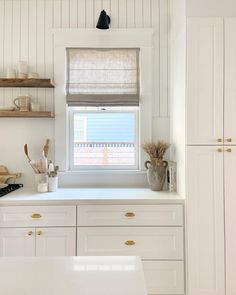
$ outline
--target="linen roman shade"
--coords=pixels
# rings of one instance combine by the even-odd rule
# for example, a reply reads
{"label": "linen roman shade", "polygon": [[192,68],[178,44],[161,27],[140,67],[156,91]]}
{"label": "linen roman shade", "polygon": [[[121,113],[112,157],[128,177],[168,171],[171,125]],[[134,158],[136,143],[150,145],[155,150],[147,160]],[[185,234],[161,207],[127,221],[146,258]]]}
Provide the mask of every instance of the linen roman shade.
{"label": "linen roman shade", "polygon": [[66,88],[67,104],[70,106],[135,106],[139,105],[139,49],[100,49],[72,48],[67,50],[67,84]]}

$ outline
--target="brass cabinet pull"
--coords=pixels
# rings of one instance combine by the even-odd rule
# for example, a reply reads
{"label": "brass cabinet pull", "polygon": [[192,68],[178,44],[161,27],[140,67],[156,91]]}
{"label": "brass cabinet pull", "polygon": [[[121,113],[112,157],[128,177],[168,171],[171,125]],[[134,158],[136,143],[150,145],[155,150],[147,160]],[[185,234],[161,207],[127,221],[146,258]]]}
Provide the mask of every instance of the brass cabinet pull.
{"label": "brass cabinet pull", "polygon": [[223,150],[220,148],[217,149],[218,152],[222,152]]}
{"label": "brass cabinet pull", "polygon": [[135,215],[135,213],[133,212],[128,212],[124,215],[127,217],[134,217]]}
{"label": "brass cabinet pull", "polygon": [[31,218],[35,218],[35,219],[43,217],[40,215],[42,214],[35,213],[31,215]]}
{"label": "brass cabinet pull", "polygon": [[42,231],[38,231],[37,234],[38,235],[42,235],[44,233]]}
{"label": "brass cabinet pull", "polygon": [[33,231],[28,231],[28,235],[30,236],[33,235]]}
{"label": "brass cabinet pull", "polygon": [[219,139],[218,137],[217,142],[222,142],[223,141],[220,137]]}
{"label": "brass cabinet pull", "polygon": [[230,148],[226,149],[226,152],[231,152],[232,150],[233,149]]}
{"label": "brass cabinet pull", "polygon": [[131,240],[128,240],[125,242],[125,246],[126,245],[130,246],[135,245],[135,241]]}
{"label": "brass cabinet pull", "polygon": [[227,138],[226,141],[228,142],[232,142],[232,138]]}

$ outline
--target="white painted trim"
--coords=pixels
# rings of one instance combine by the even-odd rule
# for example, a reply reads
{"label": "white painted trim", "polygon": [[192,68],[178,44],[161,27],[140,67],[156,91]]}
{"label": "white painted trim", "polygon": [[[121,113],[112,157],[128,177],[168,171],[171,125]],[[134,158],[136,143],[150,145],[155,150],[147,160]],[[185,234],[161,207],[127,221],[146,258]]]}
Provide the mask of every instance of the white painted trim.
{"label": "white painted trim", "polygon": [[[153,57],[153,41],[154,29],[112,29],[105,32],[103,31],[91,29],[60,29],[54,31],[54,67],[55,91],[55,161],[60,167],[61,171],[67,171],[69,167],[68,126],[68,118],[67,113],[65,92],[66,76],[66,48],[86,47],[89,48],[140,48],[140,70],[141,74],[140,89],[140,142],[150,141],[152,138],[152,102],[153,90],[152,83],[153,77],[152,73]],[[146,157],[142,150],[140,167],[143,167],[142,163]]]}

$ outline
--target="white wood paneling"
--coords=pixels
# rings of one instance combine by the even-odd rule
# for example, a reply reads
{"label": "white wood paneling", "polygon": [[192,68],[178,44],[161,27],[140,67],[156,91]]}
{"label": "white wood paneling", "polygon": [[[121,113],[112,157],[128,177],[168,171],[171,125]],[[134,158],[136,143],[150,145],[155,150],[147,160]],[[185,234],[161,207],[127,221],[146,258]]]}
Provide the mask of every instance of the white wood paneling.
{"label": "white wood paneling", "polygon": [[225,294],[224,290],[225,286],[224,277],[224,213],[223,160],[223,147],[219,151],[217,146],[189,146],[187,149],[187,213],[188,235],[187,243],[188,263],[188,294],[195,295],[221,295]]}
{"label": "white wood paneling", "polygon": [[[8,67],[17,67],[18,60],[23,60],[29,62],[29,70],[33,72],[37,71],[41,77],[48,77],[53,78],[53,53],[52,49],[53,39],[51,31],[52,28],[93,28],[96,24],[101,9],[105,9],[111,17],[111,28],[131,28],[152,27],[157,30],[155,37],[156,52],[154,52],[155,58],[154,82],[155,94],[153,97],[153,104],[154,106],[153,115],[159,117],[168,117],[169,112],[167,87],[168,85],[168,77],[167,73],[168,67],[167,61],[168,47],[167,27],[168,23],[168,0],[29,0],[0,0],[0,75],[4,76]],[[31,93],[34,99],[40,102],[42,110],[48,110],[53,108],[53,92],[36,89],[32,90],[22,89],[23,93]],[[0,89],[0,105],[5,104],[11,104],[13,97],[12,90],[8,90]],[[161,47],[159,52],[159,43]]]}

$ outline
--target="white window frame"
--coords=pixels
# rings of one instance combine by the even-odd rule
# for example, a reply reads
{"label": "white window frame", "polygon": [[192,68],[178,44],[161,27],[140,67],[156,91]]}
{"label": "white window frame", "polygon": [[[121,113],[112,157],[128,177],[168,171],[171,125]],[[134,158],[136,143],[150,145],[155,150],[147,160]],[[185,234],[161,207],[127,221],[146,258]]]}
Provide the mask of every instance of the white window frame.
{"label": "white window frame", "polygon": [[[66,96],[65,92],[66,80],[66,48],[140,48],[140,99],[139,134],[139,140],[141,143],[152,140],[152,114],[153,78],[153,39],[154,29],[110,29],[105,31],[94,29],[53,29],[54,49],[54,69],[55,91],[55,161],[60,167],[60,171],[69,171],[69,140],[68,127],[69,123],[68,116],[68,109],[66,103]],[[140,149],[139,170],[145,170],[143,163],[146,159],[146,154]]]}
{"label": "white window frame", "polygon": [[70,108],[69,111],[69,166],[69,170],[75,171],[92,170],[138,170],[139,168],[140,163],[139,161],[140,157],[139,140],[139,112],[138,108],[135,110],[116,110],[107,108],[107,110],[101,112],[114,113],[134,113],[135,117],[135,123],[136,121],[135,128],[135,165],[81,165],[77,166],[73,165],[73,154],[74,156],[73,149],[74,137],[73,132],[74,134],[73,121],[73,117],[75,113],[96,113],[100,111],[98,110],[78,110]]}
{"label": "white window frame", "polygon": [[[84,142],[87,141],[87,121],[86,117],[80,117],[79,120],[82,121],[83,121],[84,128],[85,130],[84,129],[83,139],[80,141]],[[70,121],[69,124],[69,129],[70,139],[69,137],[70,142],[69,144],[71,147],[71,143],[72,133],[70,132],[74,131],[74,121],[72,125],[71,120],[71,118],[68,120]],[[72,114],[72,112],[73,111],[69,110],[69,116],[70,118]],[[71,129],[73,125],[73,130],[71,130]],[[75,114],[75,111],[74,112]],[[74,138],[74,135],[73,136]]]}

